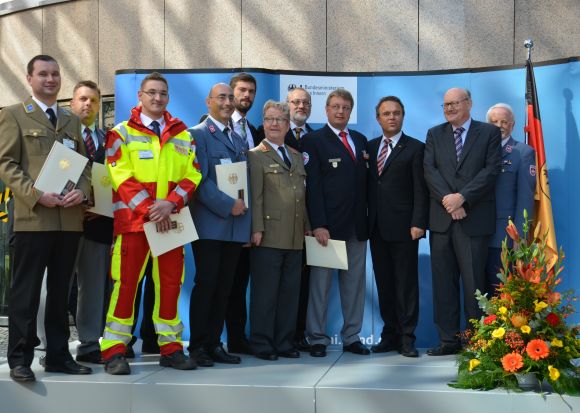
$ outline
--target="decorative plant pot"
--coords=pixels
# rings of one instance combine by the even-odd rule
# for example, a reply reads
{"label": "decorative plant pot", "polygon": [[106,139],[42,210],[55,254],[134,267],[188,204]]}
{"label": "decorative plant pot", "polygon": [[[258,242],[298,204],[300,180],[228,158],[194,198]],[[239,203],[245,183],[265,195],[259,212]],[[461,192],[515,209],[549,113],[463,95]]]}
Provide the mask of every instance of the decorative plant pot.
{"label": "decorative plant pot", "polygon": [[540,386],[540,383],[534,372],[529,372],[524,374],[516,373],[515,375],[519,385],[520,389],[527,391],[537,390]]}

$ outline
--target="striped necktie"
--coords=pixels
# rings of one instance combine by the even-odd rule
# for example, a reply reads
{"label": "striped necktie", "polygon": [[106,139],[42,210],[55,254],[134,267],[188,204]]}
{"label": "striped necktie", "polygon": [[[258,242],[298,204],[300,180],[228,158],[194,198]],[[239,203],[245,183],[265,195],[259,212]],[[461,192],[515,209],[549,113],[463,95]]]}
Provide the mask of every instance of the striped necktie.
{"label": "striped necktie", "polygon": [[462,127],[458,127],[454,132],[455,145],[457,161],[459,161],[461,154],[462,153],[463,145],[461,137],[462,134],[465,129]]}

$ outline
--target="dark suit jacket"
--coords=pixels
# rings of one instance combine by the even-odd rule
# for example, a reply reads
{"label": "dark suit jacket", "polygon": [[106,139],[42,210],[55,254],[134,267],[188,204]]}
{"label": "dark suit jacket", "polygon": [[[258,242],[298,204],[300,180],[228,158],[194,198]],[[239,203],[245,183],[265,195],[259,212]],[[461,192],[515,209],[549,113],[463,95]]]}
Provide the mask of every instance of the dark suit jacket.
{"label": "dark suit jacket", "polygon": [[447,122],[434,127],[429,130],[427,135],[424,159],[424,172],[430,195],[429,227],[431,231],[446,232],[452,221],[451,215],[443,208],[441,201],[445,195],[458,192],[462,194],[465,199],[464,207],[468,216],[459,221],[465,233],[469,236],[480,236],[493,234],[495,227],[495,182],[501,167],[501,133],[499,128],[493,125],[472,120],[467,135],[459,161],[457,162],[452,125]]}
{"label": "dark suit jacket", "polygon": [[[84,224],[84,236],[86,239],[105,244],[112,244],[113,226],[113,219],[109,217],[101,216],[89,220],[85,219]],[[87,156],[90,162],[95,162],[104,164],[105,160],[105,132],[101,129],[96,129],[98,141],[98,146],[94,157],[90,157],[87,149]],[[85,150],[86,148],[86,142],[85,144]]]}
{"label": "dark suit jacket", "polygon": [[335,133],[327,125],[322,128],[307,135],[302,142],[303,156],[307,175],[306,182],[307,197],[306,202],[312,229],[323,227],[328,229],[332,239],[347,240],[354,235],[361,241],[368,239],[367,222],[366,187],[367,162],[365,158],[367,141],[364,135],[351,129],[349,131],[355,145],[356,152],[356,163]]}
{"label": "dark suit jacket", "polygon": [[368,142],[367,149],[369,156],[368,185],[369,232],[375,231],[375,227],[384,241],[411,241],[410,227],[427,228],[428,212],[428,194],[423,172],[423,157],[425,144],[403,133],[393,151],[387,159],[381,175],[378,175],[377,162],[378,152],[382,136]]}

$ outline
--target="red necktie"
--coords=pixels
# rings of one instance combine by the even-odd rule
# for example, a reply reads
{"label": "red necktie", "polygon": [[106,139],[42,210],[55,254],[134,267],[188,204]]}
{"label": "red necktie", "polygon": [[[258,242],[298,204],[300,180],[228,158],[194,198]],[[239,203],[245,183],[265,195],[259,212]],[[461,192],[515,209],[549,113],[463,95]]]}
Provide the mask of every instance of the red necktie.
{"label": "red necktie", "polygon": [[96,150],[92,136],[90,129],[87,126],[84,131],[85,135],[84,139],[87,152],[87,153],[92,161],[95,158]]}
{"label": "red necktie", "polygon": [[378,175],[380,176],[382,172],[383,171],[389,148],[391,143],[391,139],[385,137],[383,141],[384,141],[383,147],[382,147],[378,157],[377,160]]}
{"label": "red necktie", "polygon": [[341,137],[342,141],[342,142],[348,151],[351,157],[355,162],[356,160],[356,158],[354,153],[352,149],[347,140],[347,133],[344,131],[340,131],[339,136]]}

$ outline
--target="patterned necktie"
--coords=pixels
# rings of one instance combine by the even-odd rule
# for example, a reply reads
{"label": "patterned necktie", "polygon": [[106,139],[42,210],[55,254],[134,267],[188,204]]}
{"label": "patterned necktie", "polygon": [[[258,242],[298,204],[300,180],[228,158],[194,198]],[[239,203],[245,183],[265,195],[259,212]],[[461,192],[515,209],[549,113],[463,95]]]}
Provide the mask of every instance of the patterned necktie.
{"label": "patterned necktie", "polygon": [[297,141],[300,140],[302,129],[303,128],[297,127],[293,130],[295,130],[295,137]]}
{"label": "patterned necktie", "polygon": [[84,140],[86,149],[90,159],[94,160],[96,152],[96,148],[94,142],[91,132],[91,130],[87,127],[85,127],[84,132],[85,133]]}
{"label": "patterned necktie", "polygon": [[285,163],[288,167],[289,169],[291,166],[291,162],[286,153],[283,146],[279,146],[278,149]]}
{"label": "patterned necktie", "polygon": [[150,125],[153,132],[159,137],[160,137],[161,133],[160,128],[160,124],[156,121],[152,121]]}
{"label": "patterned necktie", "polygon": [[53,109],[51,108],[47,108],[46,111],[49,117],[49,119],[52,125],[56,128],[57,122],[57,118],[55,113]]}
{"label": "patterned necktie", "polygon": [[381,175],[385,165],[389,149],[390,148],[392,152],[391,139],[386,137],[383,140],[383,145],[377,159],[377,163],[378,173],[379,177]]}
{"label": "patterned necktie", "polygon": [[356,158],[352,149],[347,139],[347,133],[344,131],[340,131],[339,135],[341,138],[343,144],[349,153],[351,157],[355,162],[356,160]]}
{"label": "patterned necktie", "polygon": [[465,129],[462,127],[458,127],[454,132],[455,145],[457,161],[459,161],[461,154],[462,153],[463,145],[461,137],[462,134]]}
{"label": "patterned necktie", "polygon": [[241,136],[245,142],[246,140],[247,142],[247,136],[246,123],[246,119],[242,117],[240,120],[241,129]]}

